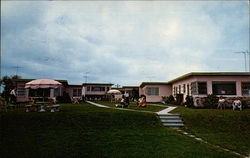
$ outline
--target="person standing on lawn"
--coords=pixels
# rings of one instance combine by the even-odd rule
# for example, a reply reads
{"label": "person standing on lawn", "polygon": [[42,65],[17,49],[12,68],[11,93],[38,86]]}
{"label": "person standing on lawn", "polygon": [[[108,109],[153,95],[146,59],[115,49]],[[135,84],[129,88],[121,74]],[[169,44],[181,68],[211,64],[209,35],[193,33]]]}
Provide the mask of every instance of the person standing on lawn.
{"label": "person standing on lawn", "polygon": [[129,94],[126,90],[124,94],[125,100],[125,101],[129,107]]}
{"label": "person standing on lawn", "polygon": [[224,108],[225,110],[225,98],[224,100],[223,96],[220,96],[218,101],[218,105],[217,109],[223,109]]}
{"label": "person standing on lawn", "polygon": [[16,102],[16,88],[15,88],[11,90],[10,95],[10,102],[11,104],[15,104]]}

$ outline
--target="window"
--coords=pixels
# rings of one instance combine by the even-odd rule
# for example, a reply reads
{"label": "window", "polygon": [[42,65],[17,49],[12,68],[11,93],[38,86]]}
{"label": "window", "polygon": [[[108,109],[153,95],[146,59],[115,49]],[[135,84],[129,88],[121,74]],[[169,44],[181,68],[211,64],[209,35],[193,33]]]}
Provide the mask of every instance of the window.
{"label": "window", "polygon": [[207,94],[207,83],[205,82],[198,82],[198,94]]}
{"label": "window", "polygon": [[242,82],[242,95],[245,96],[250,96],[250,82]]}
{"label": "window", "polygon": [[179,85],[179,95],[181,92],[181,85]]}
{"label": "window", "polygon": [[157,87],[147,87],[146,90],[146,94],[150,96],[159,96],[159,88]]}
{"label": "window", "polygon": [[183,93],[186,93],[186,86],[187,85],[183,84]]}
{"label": "window", "polygon": [[88,85],[87,87],[87,91],[90,91],[90,87]]}
{"label": "window", "polygon": [[192,82],[191,85],[191,94],[193,95],[197,95],[198,93],[198,85],[197,84],[199,83],[195,82]]}
{"label": "window", "polygon": [[50,89],[48,88],[44,89],[40,88],[36,89],[30,89],[29,92],[29,97],[50,97]]}
{"label": "window", "polygon": [[55,97],[60,96],[61,96],[61,87],[59,88],[54,89],[54,95]]}
{"label": "window", "polygon": [[192,82],[191,85],[191,94],[194,95],[203,94],[207,94],[207,82]]}
{"label": "window", "polygon": [[105,87],[101,87],[93,86],[91,89],[91,91],[105,91]]}
{"label": "window", "polygon": [[212,85],[213,90],[213,94],[218,95],[236,95],[236,82],[213,82]]}
{"label": "window", "polygon": [[189,84],[187,84],[187,95],[189,95],[190,89],[189,88]]}
{"label": "window", "polygon": [[73,97],[80,97],[81,95],[81,89],[79,88],[75,89],[73,89]]}
{"label": "window", "polygon": [[17,96],[20,97],[25,97],[25,85],[17,85],[17,89],[16,93],[17,91]]}

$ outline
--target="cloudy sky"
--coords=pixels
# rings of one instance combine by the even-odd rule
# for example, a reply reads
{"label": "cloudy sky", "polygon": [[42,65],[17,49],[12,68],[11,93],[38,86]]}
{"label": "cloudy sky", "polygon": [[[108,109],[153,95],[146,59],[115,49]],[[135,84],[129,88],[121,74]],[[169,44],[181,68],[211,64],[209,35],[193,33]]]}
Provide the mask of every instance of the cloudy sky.
{"label": "cloudy sky", "polygon": [[123,85],[138,85],[144,81],[168,81],[186,73],[193,72],[245,71],[243,54],[232,53],[249,50],[249,3],[245,1],[201,1],[197,2],[193,1],[182,2],[166,1],[95,1],[91,2],[85,1],[41,1],[35,2],[23,1],[1,1],[1,76],[19,74],[24,78],[42,78],[65,79],[71,84],[80,84],[85,82],[87,74],[87,82],[105,82]]}

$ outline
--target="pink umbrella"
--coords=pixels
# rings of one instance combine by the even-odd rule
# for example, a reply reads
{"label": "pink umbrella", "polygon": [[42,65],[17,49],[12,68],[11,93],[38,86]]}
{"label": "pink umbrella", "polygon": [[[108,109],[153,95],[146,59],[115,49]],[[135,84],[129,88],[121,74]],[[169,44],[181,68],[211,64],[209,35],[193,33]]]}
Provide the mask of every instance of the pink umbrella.
{"label": "pink umbrella", "polygon": [[[44,93],[44,89],[49,88],[55,88],[53,89],[60,87],[62,84],[60,82],[50,79],[35,79],[37,80],[33,80],[25,84],[25,88],[29,88],[34,89],[42,88],[43,90],[43,103],[44,101],[44,97],[45,99]],[[44,112],[45,111],[44,106],[45,105],[41,105],[41,109],[40,112]]]}
{"label": "pink umbrella", "polygon": [[35,79],[37,80],[33,80],[25,84],[25,88],[37,89],[40,88],[57,88],[61,86],[62,84],[60,82],[50,79]]}
{"label": "pink umbrella", "polygon": [[121,94],[121,92],[120,91],[115,89],[112,89],[107,92],[109,94]]}

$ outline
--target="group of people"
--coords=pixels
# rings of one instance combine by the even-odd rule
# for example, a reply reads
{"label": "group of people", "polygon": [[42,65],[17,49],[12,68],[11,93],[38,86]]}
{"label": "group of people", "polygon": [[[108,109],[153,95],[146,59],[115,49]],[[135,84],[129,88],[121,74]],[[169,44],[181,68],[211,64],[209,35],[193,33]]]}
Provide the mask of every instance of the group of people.
{"label": "group of people", "polygon": [[[121,100],[119,104],[116,104],[116,107],[120,107],[125,108],[129,107],[129,103],[130,105],[129,100],[129,93],[127,92],[125,92],[122,96]],[[146,101],[146,97],[143,95],[138,99],[137,106],[140,107],[146,107],[147,105]]]}
{"label": "group of people", "polygon": [[119,104],[116,104],[116,107],[120,107],[124,108],[129,107],[130,102],[129,101],[129,94],[130,93],[126,92],[122,95],[122,97]]}
{"label": "group of people", "polygon": [[[241,101],[239,97],[237,97],[233,102],[232,104],[233,110],[238,109],[242,110],[242,105]],[[218,107],[216,108],[221,109],[225,109],[226,107],[226,103],[227,105],[225,98],[224,100],[223,96],[220,96],[218,102]]]}

